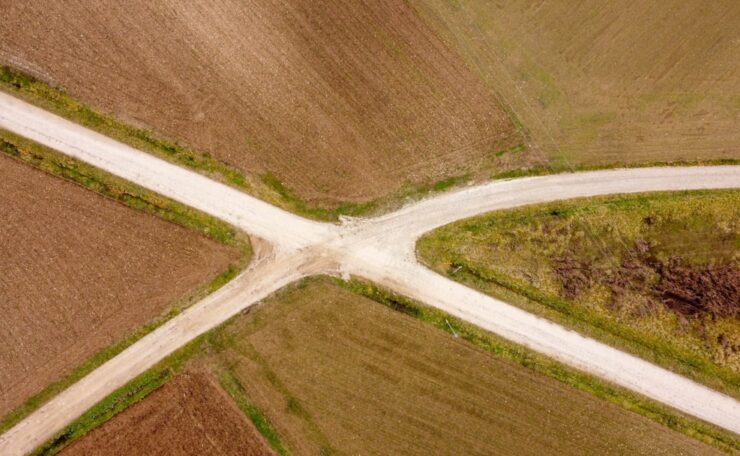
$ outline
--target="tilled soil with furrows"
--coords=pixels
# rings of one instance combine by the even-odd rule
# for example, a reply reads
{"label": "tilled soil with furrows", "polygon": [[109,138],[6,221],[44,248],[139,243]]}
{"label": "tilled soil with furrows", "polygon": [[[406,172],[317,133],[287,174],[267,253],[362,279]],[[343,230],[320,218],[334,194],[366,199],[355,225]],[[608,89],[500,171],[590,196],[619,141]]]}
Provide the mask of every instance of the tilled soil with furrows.
{"label": "tilled soil with furrows", "polygon": [[505,152],[523,141],[508,116],[485,86],[403,1],[256,0],[211,2],[145,1],[126,2],[77,0],[61,4],[38,2],[7,2],[0,38],[0,63],[14,66],[67,90],[72,96],[135,125],[146,126],[255,175],[271,174],[310,203],[330,205],[374,199],[398,191],[404,183],[428,183],[467,173],[487,177],[510,157]]}
{"label": "tilled soil with furrows", "polygon": [[225,393],[214,383],[210,374],[198,372],[180,374],[151,394],[62,451],[63,456],[92,455],[122,456],[135,455],[164,455],[181,456],[185,455],[202,456],[211,455],[268,456],[274,453],[248,420]]}
{"label": "tilled soil with furrows", "polygon": [[145,323],[161,315],[181,298],[223,271],[240,256],[239,252],[186,229],[132,209],[0,154],[0,316],[0,409],[1,417],[52,382],[58,380],[98,351],[129,334]]}

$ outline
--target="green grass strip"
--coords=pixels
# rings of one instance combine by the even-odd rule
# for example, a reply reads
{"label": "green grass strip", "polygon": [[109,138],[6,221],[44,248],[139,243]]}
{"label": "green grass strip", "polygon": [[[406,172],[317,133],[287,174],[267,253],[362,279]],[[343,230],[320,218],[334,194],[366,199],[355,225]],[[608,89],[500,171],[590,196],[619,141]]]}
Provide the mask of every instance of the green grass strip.
{"label": "green grass strip", "polygon": [[[734,434],[689,416],[625,389],[569,367],[526,348],[515,344],[437,309],[421,304],[361,279],[354,278],[348,281],[326,276],[313,276],[289,285],[275,293],[280,293],[289,288],[304,286],[311,281],[324,280],[351,291],[469,342],[497,357],[525,367],[608,401],[666,426],[678,432],[701,441],[727,453],[740,452],[740,442]],[[128,406],[142,399],[141,391],[151,392],[184,367],[186,362],[198,354],[222,348],[221,334],[240,314],[198,337],[171,355],[154,367],[108,397],[39,448],[34,454],[52,455],[70,443],[114,416]],[[238,382],[230,384],[232,376],[219,375],[220,383],[278,453],[283,454],[279,448],[288,451],[281,442],[277,447],[272,441],[280,442],[278,433],[269,423],[262,412],[243,394],[244,390]],[[164,379],[159,384],[157,379]],[[141,385],[154,386],[145,388]]]}
{"label": "green grass strip", "polygon": [[740,441],[735,434],[689,416],[657,402],[572,368],[522,346],[515,344],[437,309],[419,303],[363,280],[354,278],[346,282],[336,278],[329,278],[333,283],[360,295],[367,297],[392,309],[431,325],[441,330],[461,338],[477,346],[498,357],[530,369],[586,392],[650,419],[678,432],[701,441],[727,453],[740,451]]}
{"label": "green grass strip", "polygon": [[616,162],[605,164],[589,165],[581,164],[573,166],[568,166],[553,164],[546,166],[540,166],[528,168],[513,169],[494,174],[491,179],[498,180],[547,175],[559,174],[573,172],[580,172],[595,171],[613,169],[623,169],[651,167],[674,167],[697,166],[705,166],[740,165],[740,159],[728,158],[726,159],[702,160],[653,161],[627,162]]}
{"label": "green grass strip", "polygon": [[169,369],[149,371],[116,391],[97,404],[49,441],[30,454],[37,456],[47,456],[56,454],[65,447],[91,430],[101,425],[128,407],[140,401],[163,384],[172,377],[172,373]]}
{"label": "green grass strip", "polygon": [[221,387],[229,394],[232,399],[242,411],[250,420],[258,431],[275,451],[278,455],[287,456],[291,454],[283,444],[278,433],[261,410],[250,401],[243,386],[235,376],[230,372],[222,371],[218,373],[218,377]]}
{"label": "green grass strip", "polygon": [[205,154],[198,153],[175,142],[164,140],[149,130],[131,127],[117,120],[111,116],[100,113],[73,98],[61,89],[52,87],[34,77],[7,66],[0,65],[0,87],[30,102],[70,120],[132,146],[191,169],[196,170],[234,186],[241,188],[249,188],[245,176],[238,170]]}
{"label": "green grass strip", "polygon": [[160,326],[178,315],[186,308],[222,287],[236,276],[247,265],[252,252],[248,237],[226,223],[177,202],[161,196],[86,164],[65,156],[45,147],[0,129],[0,152],[31,165],[41,170],[69,181],[135,209],[140,210],[189,229],[193,229],[218,242],[235,247],[243,254],[238,263],[229,265],[227,269],[217,275],[208,283],[198,288],[176,302],[166,314],[147,323],[124,338],[99,351],[61,379],[51,384],[0,419],[0,433],[5,432],[53,397]]}
{"label": "green grass strip", "polygon": [[238,247],[246,255],[251,254],[248,237],[228,224],[197,210],[143,188],[85,163],[69,157],[7,131],[0,129],[0,152],[31,165],[38,169],[69,181],[130,207],[156,216],[189,229],[195,230],[212,239],[227,245]]}

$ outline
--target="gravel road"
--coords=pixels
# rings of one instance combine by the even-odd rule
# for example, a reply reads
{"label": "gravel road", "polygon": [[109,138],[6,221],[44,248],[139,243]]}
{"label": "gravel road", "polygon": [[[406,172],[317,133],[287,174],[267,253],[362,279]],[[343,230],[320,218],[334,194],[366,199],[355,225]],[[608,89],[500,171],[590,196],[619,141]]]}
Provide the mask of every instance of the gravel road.
{"label": "gravel road", "polygon": [[428,270],[417,262],[414,251],[415,240],[427,231],[459,219],[494,210],[577,197],[632,192],[740,187],[740,167],[725,166],[628,169],[553,175],[492,182],[435,196],[374,219],[345,219],[341,225],[319,223],[303,219],[229,187],[119,143],[0,92],[0,127],[31,139],[227,221],[266,242],[249,269],[226,286],[145,337],[43,406],[0,437],[0,455],[18,455],[30,452],[100,400],[184,344],[285,285],[309,274],[359,275],[405,295],[441,309],[513,341],[727,429],[740,434],[740,402],[659,367],[468,288]]}

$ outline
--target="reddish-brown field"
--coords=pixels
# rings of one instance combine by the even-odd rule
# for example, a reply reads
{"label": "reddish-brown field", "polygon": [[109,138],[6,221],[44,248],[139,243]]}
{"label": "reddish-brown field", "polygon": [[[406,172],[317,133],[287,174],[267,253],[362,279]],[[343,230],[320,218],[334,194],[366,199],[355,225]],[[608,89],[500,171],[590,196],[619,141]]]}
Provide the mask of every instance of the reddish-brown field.
{"label": "reddish-brown field", "polygon": [[531,144],[557,166],[606,164],[611,163],[738,158],[740,110],[740,1],[675,0],[607,2],[596,0],[570,1],[524,0],[493,2],[486,0],[409,0],[411,4],[454,50],[499,94],[531,134]]}
{"label": "reddish-brown field", "polygon": [[101,349],[122,338],[143,324],[161,315],[177,301],[224,270],[239,257],[239,252],[186,229],[124,206],[70,183],[44,173],[0,154],[0,320],[0,417],[52,382],[59,379]]}
{"label": "reddish-brown field", "polygon": [[63,450],[61,454],[65,456],[88,455],[124,456],[135,455],[191,455],[195,456],[218,455],[260,456],[274,454],[249,421],[220,387],[215,384],[210,374],[196,372],[180,374],[145,398]]}
{"label": "reddish-brown field", "polygon": [[405,183],[425,183],[467,173],[486,177],[512,157],[495,155],[522,142],[517,130],[486,87],[403,1],[262,0],[209,2],[143,1],[125,2],[81,0],[66,2],[16,2],[0,1],[4,19],[0,34],[0,63],[10,64],[64,89],[88,104],[135,125],[148,127],[225,161],[255,176],[270,172],[302,198],[316,204],[365,201],[395,192]]}

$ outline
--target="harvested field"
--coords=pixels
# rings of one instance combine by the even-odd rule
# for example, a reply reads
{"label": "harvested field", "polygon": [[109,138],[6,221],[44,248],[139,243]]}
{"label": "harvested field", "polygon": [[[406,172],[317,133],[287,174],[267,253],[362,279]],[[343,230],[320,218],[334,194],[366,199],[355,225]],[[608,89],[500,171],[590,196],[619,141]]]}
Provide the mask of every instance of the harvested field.
{"label": "harvested field", "polygon": [[659,2],[632,1],[626,2],[524,0],[493,3],[485,0],[411,0],[411,4],[454,50],[498,93],[530,132],[534,147],[551,159],[554,167],[562,169],[578,165],[738,158],[740,109],[740,3],[734,1],[670,0]]}
{"label": "harvested field", "polygon": [[132,209],[0,154],[0,296],[0,312],[3,316],[0,334],[0,417],[4,415],[51,383],[60,379],[100,350],[123,338],[144,324],[162,315],[178,301],[240,259],[240,251],[208,239],[194,232]]}
{"label": "harvested field", "polygon": [[229,455],[252,456],[274,454],[243,414],[207,373],[194,372],[180,374],[145,398],[63,450],[60,454],[67,456],[104,454],[108,456],[149,455],[160,454],[173,455]]}
{"label": "harvested field", "polygon": [[740,204],[740,191],[729,190],[664,193],[595,198],[555,203],[499,212],[454,223],[428,234],[418,242],[419,257],[432,268],[455,279],[521,305],[525,308],[622,347],[737,396],[740,377]]}
{"label": "harvested field", "polygon": [[[504,153],[522,143],[521,135],[483,83],[450,51],[404,1],[396,0],[353,2],[286,0],[277,2],[263,0],[214,2],[121,2],[80,0],[58,4],[43,2],[6,2],[1,5],[5,14],[0,36],[0,63],[17,67],[69,92],[94,108],[187,144],[239,168],[253,176],[275,176],[284,186],[312,204],[331,206],[344,202],[362,202],[397,192],[408,184],[430,184],[456,175],[486,176],[525,159],[525,153]],[[280,187],[268,177],[269,186]]]}
{"label": "harvested field", "polygon": [[243,386],[248,397],[261,409],[279,433],[284,444],[295,454],[341,453],[346,454],[710,454],[714,450],[647,419],[523,367],[494,356],[461,339],[332,284],[328,279],[317,279],[283,290],[249,313],[234,320],[212,338],[207,363],[230,371]]}

